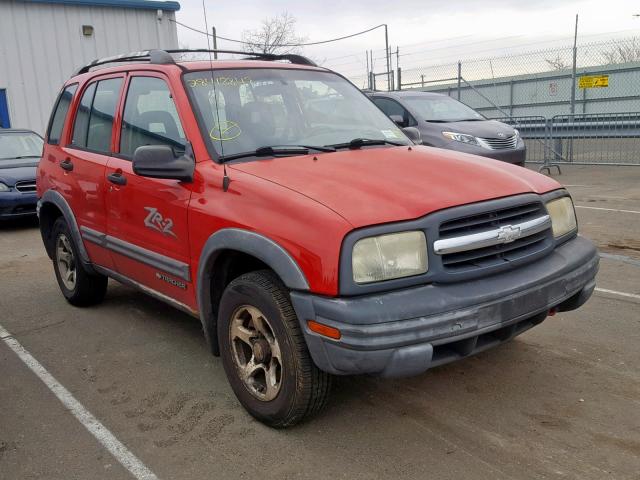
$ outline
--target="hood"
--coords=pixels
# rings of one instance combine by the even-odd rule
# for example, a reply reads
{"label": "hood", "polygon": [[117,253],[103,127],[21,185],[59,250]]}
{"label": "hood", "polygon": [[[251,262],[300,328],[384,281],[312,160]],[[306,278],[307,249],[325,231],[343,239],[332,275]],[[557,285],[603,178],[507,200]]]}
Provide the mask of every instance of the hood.
{"label": "hood", "polygon": [[499,134],[502,134],[506,137],[510,137],[515,133],[512,127],[503,123],[493,120],[480,120],[478,121],[442,122],[427,122],[429,129],[437,129],[440,131],[449,131],[457,133],[462,133],[484,138],[500,138]]}
{"label": "hood", "polygon": [[27,159],[20,159],[0,160],[0,182],[4,183],[9,186],[14,186],[17,181],[35,181],[36,177],[36,170],[39,162],[39,158],[29,158]]}
{"label": "hood", "polygon": [[523,168],[478,156],[424,146],[369,148],[311,155],[288,157],[234,164],[230,167],[281,185],[313,199],[339,214],[355,227],[413,219],[444,208],[522,193],[543,193],[561,187],[557,182],[544,176]]}

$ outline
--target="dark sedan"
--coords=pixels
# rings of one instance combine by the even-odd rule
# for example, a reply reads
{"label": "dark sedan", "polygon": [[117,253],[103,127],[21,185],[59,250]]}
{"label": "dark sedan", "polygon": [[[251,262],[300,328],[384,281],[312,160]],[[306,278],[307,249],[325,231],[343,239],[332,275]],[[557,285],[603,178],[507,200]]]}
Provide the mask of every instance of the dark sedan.
{"label": "dark sedan", "polygon": [[514,164],[524,166],[526,154],[526,148],[517,130],[506,124],[493,120],[489,120],[466,105],[446,95],[427,92],[406,91],[402,92],[371,92],[367,93],[378,107],[401,127],[416,127],[421,133],[423,144],[492,158]]}
{"label": "dark sedan", "polygon": [[43,140],[38,134],[29,130],[9,129],[0,129],[0,219],[28,216],[36,214],[37,197],[36,192],[36,170],[42,154]]}

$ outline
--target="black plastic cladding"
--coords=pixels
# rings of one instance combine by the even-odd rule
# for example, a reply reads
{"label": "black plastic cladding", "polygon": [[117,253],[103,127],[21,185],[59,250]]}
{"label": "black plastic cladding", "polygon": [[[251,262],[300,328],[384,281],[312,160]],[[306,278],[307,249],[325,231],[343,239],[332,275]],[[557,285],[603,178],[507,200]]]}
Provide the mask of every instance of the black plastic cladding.
{"label": "black plastic cladding", "polygon": [[[439,230],[442,223],[453,219],[482,213],[488,211],[508,208],[519,205],[538,202],[545,203],[559,197],[570,196],[566,190],[559,189],[542,195],[532,193],[515,195],[503,198],[448,208],[408,222],[398,222],[360,229],[349,233],[343,241],[340,258],[339,293],[344,296],[363,295],[378,292],[388,291],[431,283],[448,283],[472,280],[490,275],[532,262],[546,255],[558,245],[575,236],[575,232],[554,240],[551,229],[547,230],[544,247],[533,253],[503,264],[476,268],[472,270],[455,272],[446,270],[443,265],[441,256],[434,253],[433,242],[439,238]],[[419,230],[425,233],[427,239],[428,273],[403,278],[365,284],[358,284],[353,281],[353,275],[351,254],[356,241],[366,237]]]}

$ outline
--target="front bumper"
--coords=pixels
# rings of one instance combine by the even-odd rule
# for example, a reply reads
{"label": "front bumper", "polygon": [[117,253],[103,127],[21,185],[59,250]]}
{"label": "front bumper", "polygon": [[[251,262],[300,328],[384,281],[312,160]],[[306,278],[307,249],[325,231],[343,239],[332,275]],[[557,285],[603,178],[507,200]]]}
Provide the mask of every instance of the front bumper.
{"label": "front bumper", "polygon": [[513,149],[495,150],[491,150],[477,146],[467,144],[460,142],[453,141],[449,142],[440,148],[443,148],[490,158],[501,161],[521,166],[524,166],[526,158],[526,148],[523,142],[520,140],[517,147]]}
{"label": "front bumper", "polygon": [[26,216],[36,215],[37,195],[36,193],[22,193],[14,191],[8,192],[0,192],[0,218],[12,218]]}
{"label": "front bumper", "polygon": [[[599,260],[597,251],[591,242],[579,236],[558,247],[547,257],[510,271],[471,281],[448,284],[430,284],[386,293],[346,298],[328,298],[302,292],[292,292],[291,297],[313,359],[319,368],[333,374],[379,374],[385,376],[405,376],[419,374],[430,368],[476,353],[508,340],[543,321],[552,307],[564,311],[576,309],[587,301],[594,289]],[[342,336],[336,341],[316,334],[308,329],[307,320],[313,320],[340,329]]]}

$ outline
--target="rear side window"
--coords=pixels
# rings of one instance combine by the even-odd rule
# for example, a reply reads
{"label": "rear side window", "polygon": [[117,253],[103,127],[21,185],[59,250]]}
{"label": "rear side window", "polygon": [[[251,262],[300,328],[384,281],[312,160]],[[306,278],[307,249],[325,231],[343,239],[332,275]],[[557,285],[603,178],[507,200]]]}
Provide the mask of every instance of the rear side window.
{"label": "rear side window", "polygon": [[83,95],[76,117],[76,121],[74,126],[73,145],[82,148],[105,153],[110,153],[110,148],[114,118],[123,78],[114,78],[100,81],[89,86]]}
{"label": "rear side window", "polygon": [[88,124],[89,120],[91,107],[97,84],[93,83],[85,91],[78,107],[74,124],[72,143],[73,146],[85,148],[87,141]]}
{"label": "rear side window", "polygon": [[47,134],[48,144],[57,145],[59,144],[62,131],[67,114],[73,97],[76,91],[78,86],[76,83],[68,86],[63,90],[58,99],[51,118]]}
{"label": "rear side window", "polygon": [[176,107],[166,82],[158,77],[132,77],[130,82],[125,104],[122,125],[120,153],[126,156],[132,156],[138,147],[146,145],[167,145],[179,151],[184,150],[186,142],[185,135],[177,113]]}

